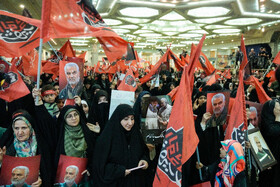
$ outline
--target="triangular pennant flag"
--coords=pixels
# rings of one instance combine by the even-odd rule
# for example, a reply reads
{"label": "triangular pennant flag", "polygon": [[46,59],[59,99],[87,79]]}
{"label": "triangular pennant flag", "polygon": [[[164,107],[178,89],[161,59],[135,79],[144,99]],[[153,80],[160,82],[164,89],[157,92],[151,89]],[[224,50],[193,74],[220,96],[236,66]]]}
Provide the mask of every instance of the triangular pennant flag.
{"label": "triangular pennant flag", "polygon": [[46,61],[43,66],[42,68],[44,73],[53,74],[52,78],[53,80],[57,78],[59,75],[59,65],[60,64],[56,63],[50,61]]}
{"label": "triangular pennant flag", "polygon": [[253,76],[251,76],[251,77],[253,81],[253,85],[254,83],[255,87],[259,101],[262,105],[263,104],[267,101],[272,99],[266,94],[266,93],[262,86],[260,84],[257,78]]}
{"label": "triangular pennant flag", "polygon": [[0,10],[0,56],[11,57],[19,57],[33,49],[39,46],[40,28],[41,21],[14,14]]}
{"label": "triangular pennant flag", "polygon": [[117,88],[118,90],[129,91],[135,92],[135,91],[137,88],[137,84],[135,78],[131,69],[128,69],[128,70],[124,78],[121,82],[119,86]]}
{"label": "triangular pennant flag", "polygon": [[30,93],[29,89],[27,87],[23,81],[21,77],[18,73],[18,71],[15,65],[16,64],[12,64],[8,73],[5,73],[1,75],[2,79],[1,77],[0,96],[0,98],[6,101],[11,102],[24,96]]}
{"label": "triangular pennant flag", "polygon": [[65,60],[66,58],[67,57],[75,57],[75,53],[71,44],[69,40],[60,48],[59,52],[61,52],[64,58]]}

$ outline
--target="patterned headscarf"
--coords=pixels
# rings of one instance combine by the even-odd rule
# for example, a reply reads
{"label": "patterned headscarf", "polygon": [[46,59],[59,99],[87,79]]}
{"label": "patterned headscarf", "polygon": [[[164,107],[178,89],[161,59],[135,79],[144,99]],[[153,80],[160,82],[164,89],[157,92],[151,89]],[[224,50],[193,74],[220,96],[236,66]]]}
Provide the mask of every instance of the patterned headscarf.
{"label": "patterned headscarf", "polygon": [[220,164],[219,162],[218,168],[221,169],[216,173],[215,180],[215,187],[222,187],[220,186],[232,187],[234,183],[235,178],[240,172],[244,171],[245,167],[245,161],[243,149],[241,145],[238,141],[230,139],[229,140],[221,141],[222,146],[225,151],[226,151],[226,155],[223,159],[222,157]]}
{"label": "patterned headscarf", "polygon": [[30,135],[28,140],[22,142],[17,139],[15,133],[14,136],[14,147],[16,151],[16,157],[27,157],[34,156],[36,155],[37,147],[37,142],[36,138],[35,133],[30,123],[26,118],[22,116],[17,116],[13,121],[13,130],[14,128],[15,122],[18,120],[20,120],[24,121],[30,130]]}

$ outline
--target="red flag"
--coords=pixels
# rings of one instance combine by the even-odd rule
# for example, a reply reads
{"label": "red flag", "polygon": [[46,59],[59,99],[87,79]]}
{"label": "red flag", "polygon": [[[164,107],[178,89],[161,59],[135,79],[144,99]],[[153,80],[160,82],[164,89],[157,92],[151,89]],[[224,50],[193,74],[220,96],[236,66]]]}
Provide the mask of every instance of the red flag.
{"label": "red flag", "polygon": [[42,68],[44,73],[53,74],[52,78],[53,80],[57,78],[59,75],[59,65],[60,64],[49,61],[46,61],[48,62],[45,62]]}
{"label": "red flag", "polygon": [[155,76],[155,74],[159,74],[160,70],[161,70],[161,66],[162,64],[167,62],[169,48],[166,52],[160,59],[152,68],[149,73],[140,79],[139,79],[141,83],[142,84],[143,84],[148,81],[152,80]]}
{"label": "red flag", "polygon": [[72,0],[44,0],[42,8],[42,29],[41,38],[67,38],[77,36],[88,36],[97,37],[105,52],[107,56],[109,61],[112,62],[118,58],[126,55],[127,45],[129,43],[124,40],[117,34],[104,22],[102,18],[96,10],[94,6],[87,0],[78,0],[80,1]]}
{"label": "red flag", "polygon": [[230,69],[225,70],[222,74],[222,76],[226,78],[227,79],[231,79],[231,76]]}
{"label": "red flag", "polygon": [[60,48],[59,52],[63,53],[62,54],[64,59],[66,59],[66,57],[75,57],[75,53],[71,44],[69,40]]}
{"label": "red flag", "polygon": [[211,85],[215,83],[216,83],[216,74],[214,73],[211,75],[209,75],[209,78],[207,82],[206,81],[206,85]]}
{"label": "red flag", "polygon": [[0,10],[0,56],[11,57],[17,57],[22,55],[39,46],[40,29],[39,28],[41,23],[40,20],[33,19],[18,15],[3,11]]}
{"label": "red flag", "polygon": [[121,59],[127,55],[127,50],[128,42],[119,37],[97,37],[97,38],[103,49],[107,57],[109,62],[113,62]]}
{"label": "red flag", "polygon": [[12,65],[10,68],[9,72],[4,74],[4,79],[1,80],[0,94],[0,98],[6,101],[11,102],[24,96],[30,93],[29,89],[26,86],[21,77],[18,73],[18,71],[14,63]]}
{"label": "red flag", "polygon": [[239,84],[235,100],[231,110],[228,125],[227,127],[225,139],[233,139],[239,141],[244,147],[245,141],[245,137],[244,130],[247,129],[247,123],[246,108],[245,97],[243,79],[243,71],[239,71]]}
{"label": "red flag", "polygon": [[175,100],[176,96],[179,86],[177,86],[177,87],[170,91],[167,95],[169,95],[171,98],[172,102]]}
{"label": "red flag", "polygon": [[87,52],[86,50],[85,52],[79,55],[78,58],[82,58],[85,63],[85,59]]}
{"label": "red flag", "polygon": [[266,77],[270,78],[269,82],[273,82],[276,81],[275,72],[275,70],[271,70],[266,76]]}
{"label": "red flag", "polygon": [[[189,159],[194,152],[198,144],[199,140],[196,134],[195,130],[193,113],[192,106],[192,97],[191,99],[192,91],[192,84],[191,79],[193,76],[194,66],[190,65],[190,66],[184,68],[179,87],[176,96],[167,128],[161,151],[159,158],[156,174],[154,179],[153,186],[156,187],[160,186],[162,187],[181,186],[182,172],[181,166]],[[192,51],[193,54],[190,63],[195,63],[198,59],[202,46],[205,35],[204,35],[195,51]]]}
{"label": "red flag", "polygon": [[72,0],[44,0],[42,8],[42,33],[41,38],[67,38],[77,36],[92,36],[96,37],[105,36],[116,37],[120,38],[111,28],[106,25],[102,18],[96,10],[94,6],[87,0],[78,0],[80,1]]}
{"label": "red flag", "polygon": [[245,137],[244,130],[247,129],[247,119],[246,110],[245,95],[244,90],[243,75],[244,71],[243,71],[248,62],[244,43],[243,36],[242,34],[241,39],[241,50],[243,53],[243,58],[240,66],[239,77],[239,85],[237,91],[236,97],[230,113],[230,116],[227,128],[226,133],[225,139],[233,139],[239,141],[242,145],[244,148],[245,142]]}
{"label": "red flag", "polygon": [[100,67],[100,63],[99,60],[94,70],[95,73],[100,73],[98,74],[107,73]]}
{"label": "red flag", "polygon": [[[27,55],[23,55],[22,58],[23,64],[23,68],[24,74],[29,76],[33,76],[36,81],[37,76],[38,66],[38,59],[39,57],[37,52],[35,49],[33,50],[29,53]],[[41,75],[42,73],[42,68],[40,73]]]}
{"label": "red flag", "polygon": [[124,78],[121,82],[119,86],[117,88],[118,90],[129,91],[135,92],[135,91],[137,88],[137,86],[135,78],[131,69],[128,69],[128,70]]}
{"label": "red flag", "polygon": [[280,64],[280,50],[275,57],[273,61],[273,63],[278,64]]}
{"label": "red flag", "polygon": [[[215,69],[211,63],[203,52],[201,52],[199,59],[199,63],[197,63],[197,67],[203,69],[207,76],[212,74],[215,70]],[[196,46],[193,44],[192,44],[192,45]]]}
{"label": "red flag", "polygon": [[182,69],[185,65],[186,63],[180,60],[180,58],[178,58],[170,49],[169,52],[169,56],[173,59],[175,66],[178,71],[182,70]]}
{"label": "red flag", "polygon": [[251,77],[253,81],[253,85],[254,83],[255,87],[258,97],[260,103],[263,104],[267,101],[272,99],[268,96],[263,88],[256,77],[252,76]]}

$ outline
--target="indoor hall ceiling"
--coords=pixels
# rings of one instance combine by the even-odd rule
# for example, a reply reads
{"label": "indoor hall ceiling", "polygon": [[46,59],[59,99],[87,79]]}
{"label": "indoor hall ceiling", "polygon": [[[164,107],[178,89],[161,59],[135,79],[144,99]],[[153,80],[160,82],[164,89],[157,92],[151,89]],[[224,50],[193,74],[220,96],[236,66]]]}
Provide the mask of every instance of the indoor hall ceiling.
{"label": "indoor hall ceiling", "polygon": [[[240,34],[243,33],[246,40],[251,40],[263,37],[266,32],[270,30],[280,30],[280,0],[93,0],[92,2],[107,24],[123,38],[135,44],[135,48],[139,50],[144,49],[156,50],[170,45],[177,50],[189,48],[191,43],[198,43],[203,33],[207,34],[207,38],[203,45],[211,45],[224,44],[240,40]],[[21,14],[23,6],[28,9],[34,18],[40,19],[41,9],[41,0],[0,0],[0,9],[7,10],[14,13]],[[93,38],[72,38],[71,42],[78,45],[73,48],[82,49],[92,49],[92,44],[98,42]],[[52,43],[55,48],[59,48],[67,39],[55,39]],[[82,47],[77,44],[87,43],[87,47]]]}

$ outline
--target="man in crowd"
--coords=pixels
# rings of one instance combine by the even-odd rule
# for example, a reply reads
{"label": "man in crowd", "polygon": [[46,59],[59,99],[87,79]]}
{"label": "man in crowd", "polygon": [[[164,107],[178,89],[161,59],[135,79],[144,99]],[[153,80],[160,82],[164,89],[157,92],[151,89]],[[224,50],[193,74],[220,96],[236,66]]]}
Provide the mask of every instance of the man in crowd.
{"label": "man in crowd", "polygon": [[80,74],[79,67],[76,63],[70,62],[65,65],[64,69],[67,81],[67,83],[66,87],[62,89],[59,95],[59,98],[66,99],[73,99],[75,95],[81,95],[83,87],[82,82],[81,80],[80,82]]}
{"label": "man in crowd", "polygon": [[14,168],[13,167],[11,181],[12,184],[7,186],[10,187],[30,187],[30,185],[27,185],[25,182],[26,178],[27,179],[29,172],[29,168],[25,166],[18,166]]}
{"label": "man in crowd", "polygon": [[60,183],[54,185],[56,186],[65,187],[75,187],[79,186],[75,183],[75,180],[79,172],[79,168],[78,167],[74,165],[71,165],[67,167],[65,171],[64,183]]}
{"label": "man in crowd", "polygon": [[257,156],[259,160],[262,164],[263,165],[265,165],[272,161],[272,156],[269,150],[262,147],[261,143],[258,137],[256,136],[255,135],[254,140],[256,144],[258,149],[257,152]]}

